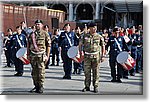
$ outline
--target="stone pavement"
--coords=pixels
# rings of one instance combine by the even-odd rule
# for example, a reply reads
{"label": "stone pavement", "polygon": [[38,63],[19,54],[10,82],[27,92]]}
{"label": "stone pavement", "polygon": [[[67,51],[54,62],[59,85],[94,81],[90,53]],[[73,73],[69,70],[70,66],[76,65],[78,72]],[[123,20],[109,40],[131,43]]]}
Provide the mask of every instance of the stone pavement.
{"label": "stone pavement", "polygon": [[[93,90],[92,83],[91,86],[91,91],[89,92],[82,92],[81,90],[83,89],[84,85],[84,73],[81,74],[83,75],[73,75],[72,73],[72,79],[70,80],[62,79],[62,78],[64,74],[62,64],[61,62],[60,66],[48,66],[51,68],[47,69],[46,70],[46,77],[44,87],[44,92],[42,95],[48,94],[53,95],[99,95],[97,94],[104,95],[142,95],[143,93],[143,78],[142,74],[135,73],[137,74],[134,76],[129,76],[129,79],[122,79],[123,83],[114,83],[110,82],[111,79],[110,74],[110,70],[108,62],[108,58],[106,58],[105,62],[101,63],[100,72],[99,91],[98,93],[94,93],[92,92]],[[33,87],[33,85],[31,77],[31,66],[29,65],[25,65],[24,68],[24,75],[20,77],[14,76],[15,73],[14,68],[15,67],[9,68],[4,68],[2,67],[6,65],[4,55],[1,56],[2,60],[2,64],[0,69],[1,73],[0,79],[1,77],[2,83],[1,94],[8,95],[39,95],[36,93],[29,93],[28,91],[32,89]]]}

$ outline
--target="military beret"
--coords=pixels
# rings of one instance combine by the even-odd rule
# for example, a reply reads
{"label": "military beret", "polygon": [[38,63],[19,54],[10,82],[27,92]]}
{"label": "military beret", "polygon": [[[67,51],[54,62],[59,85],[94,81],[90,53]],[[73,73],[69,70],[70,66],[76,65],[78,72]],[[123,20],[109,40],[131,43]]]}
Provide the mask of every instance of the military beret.
{"label": "military beret", "polygon": [[92,22],[88,24],[88,27],[92,27],[97,26],[96,23]]}
{"label": "military beret", "polygon": [[43,25],[43,21],[38,19],[38,20],[35,21],[35,25],[37,23],[42,23]]}

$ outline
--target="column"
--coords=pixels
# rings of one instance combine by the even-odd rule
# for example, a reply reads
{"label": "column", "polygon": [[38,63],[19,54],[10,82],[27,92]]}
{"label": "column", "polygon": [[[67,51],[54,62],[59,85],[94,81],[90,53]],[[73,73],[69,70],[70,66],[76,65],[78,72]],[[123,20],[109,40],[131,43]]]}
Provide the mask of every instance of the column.
{"label": "column", "polygon": [[46,7],[48,7],[47,2],[44,2],[44,7],[48,8]]}
{"label": "column", "polygon": [[124,28],[127,28],[127,16],[128,15],[124,14]]}
{"label": "column", "polygon": [[73,3],[69,3],[69,21],[73,21]]}
{"label": "column", "polygon": [[104,6],[102,4],[100,14],[100,20],[104,19],[103,18],[103,10]]}
{"label": "column", "polygon": [[99,19],[100,7],[100,3],[98,2],[96,2],[96,10],[95,19]]}

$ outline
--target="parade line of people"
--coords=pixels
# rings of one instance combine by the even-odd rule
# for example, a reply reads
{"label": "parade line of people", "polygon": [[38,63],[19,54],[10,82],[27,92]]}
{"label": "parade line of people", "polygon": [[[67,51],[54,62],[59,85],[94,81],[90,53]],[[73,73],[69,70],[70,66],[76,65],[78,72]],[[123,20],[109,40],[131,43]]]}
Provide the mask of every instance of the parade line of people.
{"label": "parade line of people", "polygon": [[[82,90],[82,92],[88,91],[92,90],[90,88],[91,80],[93,76],[93,92],[97,93],[98,91],[99,75],[100,63],[105,61],[105,57],[109,57],[109,64],[111,71],[111,75],[112,79],[110,82],[122,83],[122,78],[128,79],[128,76],[135,76],[135,73],[143,73],[143,30],[142,25],[136,26],[138,27],[132,26],[129,28],[124,28],[116,26],[112,29],[106,29],[97,31],[97,25],[93,22],[91,22],[81,30],[80,27],[76,27],[75,29],[71,30],[71,26],[69,23],[65,24],[62,30],[58,29],[52,29],[55,31],[51,32],[49,30],[49,25],[43,25],[42,20],[36,20],[34,26],[27,28],[25,21],[21,22],[19,26],[17,26],[15,30],[8,28],[6,36],[3,40],[3,48],[5,53],[7,65],[3,67],[10,67],[15,66],[15,72],[14,76],[22,76],[24,72],[24,68],[23,67],[24,63],[20,59],[16,57],[16,54],[20,48],[27,48],[27,58],[30,62],[32,69],[31,75],[33,80],[34,88],[29,92],[43,93],[44,89],[45,69],[49,69],[49,65],[54,66],[59,66],[60,60],[60,56],[63,62],[64,76],[61,78],[66,79],[71,79],[71,74],[76,74],[80,75],[83,71],[85,76],[84,85],[85,86]],[[126,51],[134,60],[134,64],[130,70],[126,70],[122,64],[117,62],[117,57],[122,51]],[[79,56],[80,61],[75,61],[68,56],[68,51],[72,46],[77,46],[80,57]],[[52,57],[52,61],[50,61],[50,57]],[[84,59],[82,58],[84,54]],[[72,67],[74,69],[72,72]],[[92,76],[91,75],[92,71]]]}

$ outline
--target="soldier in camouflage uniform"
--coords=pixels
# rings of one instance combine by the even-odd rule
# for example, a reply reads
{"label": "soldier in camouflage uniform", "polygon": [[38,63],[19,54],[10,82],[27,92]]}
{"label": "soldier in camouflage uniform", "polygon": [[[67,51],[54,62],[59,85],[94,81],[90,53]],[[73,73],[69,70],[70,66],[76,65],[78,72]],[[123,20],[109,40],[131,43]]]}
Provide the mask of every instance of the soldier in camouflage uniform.
{"label": "soldier in camouflage uniform", "polygon": [[28,57],[30,60],[31,65],[33,69],[32,70],[32,76],[33,82],[35,86],[30,92],[34,92],[34,91],[38,93],[43,93],[43,88],[44,90],[43,86],[45,78],[45,66],[47,62],[49,57],[50,51],[51,42],[50,37],[46,31],[42,30],[43,24],[41,20],[36,20],[35,22],[36,26],[36,30],[30,34],[28,43],[28,55],[29,55]]}
{"label": "soldier in camouflage uniform", "polygon": [[99,74],[99,69],[100,61],[104,60],[103,59],[102,56],[103,58],[105,48],[104,45],[104,40],[102,36],[97,33],[96,32],[96,28],[97,28],[95,23],[90,23],[89,25],[90,31],[89,33],[82,35],[84,36],[80,39],[79,46],[79,50],[81,51],[83,46],[84,56],[84,68],[85,80],[84,84],[85,82],[85,88],[81,91],[85,92],[86,91],[90,91],[91,77],[91,71],[92,69],[93,76],[93,80],[94,92],[97,93],[98,91]]}

